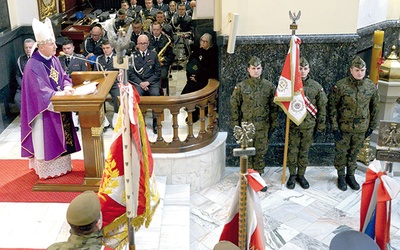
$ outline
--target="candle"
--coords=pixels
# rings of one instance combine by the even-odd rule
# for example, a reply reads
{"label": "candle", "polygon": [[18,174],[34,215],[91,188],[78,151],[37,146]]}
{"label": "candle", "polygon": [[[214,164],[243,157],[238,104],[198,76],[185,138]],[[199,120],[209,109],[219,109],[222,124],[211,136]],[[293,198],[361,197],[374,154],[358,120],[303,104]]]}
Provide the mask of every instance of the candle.
{"label": "candle", "polygon": [[379,77],[379,70],[380,66],[379,62],[381,57],[382,57],[382,50],[384,38],[384,31],[380,30],[375,30],[374,33],[373,45],[372,52],[370,68],[370,79],[376,84],[378,83]]}

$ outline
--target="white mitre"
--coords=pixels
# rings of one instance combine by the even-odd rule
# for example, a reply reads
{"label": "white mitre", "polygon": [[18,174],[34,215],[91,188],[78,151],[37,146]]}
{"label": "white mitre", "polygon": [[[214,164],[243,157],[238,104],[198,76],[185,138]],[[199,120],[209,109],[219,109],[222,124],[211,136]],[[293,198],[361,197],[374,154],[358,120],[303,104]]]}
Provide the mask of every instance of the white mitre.
{"label": "white mitre", "polygon": [[36,43],[39,44],[45,44],[48,42],[55,42],[55,36],[53,30],[52,24],[50,19],[48,18],[45,19],[44,23],[34,18],[32,24],[33,31],[35,36]]}

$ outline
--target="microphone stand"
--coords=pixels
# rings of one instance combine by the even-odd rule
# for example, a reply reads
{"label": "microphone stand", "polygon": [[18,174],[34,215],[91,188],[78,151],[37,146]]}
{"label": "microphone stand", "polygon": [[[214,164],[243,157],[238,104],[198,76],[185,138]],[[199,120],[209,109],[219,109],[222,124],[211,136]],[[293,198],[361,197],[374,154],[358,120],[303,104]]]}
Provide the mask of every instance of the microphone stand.
{"label": "microphone stand", "polygon": [[83,61],[88,62],[92,64],[93,63],[97,65],[98,65],[101,70],[103,74],[104,78],[106,78],[106,76],[105,71],[102,65],[96,61],[93,61],[82,58],[72,55],[71,58],[71,59],[73,58],[78,59]]}

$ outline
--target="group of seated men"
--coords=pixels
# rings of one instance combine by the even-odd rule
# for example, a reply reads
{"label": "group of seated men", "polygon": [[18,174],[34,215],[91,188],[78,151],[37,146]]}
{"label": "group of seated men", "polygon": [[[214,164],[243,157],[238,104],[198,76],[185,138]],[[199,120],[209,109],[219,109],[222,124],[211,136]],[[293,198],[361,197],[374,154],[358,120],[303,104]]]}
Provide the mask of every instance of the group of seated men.
{"label": "group of seated men", "polygon": [[[169,94],[169,74],[171,65],[175,59],[175,55],[173,50],[174,40],[174,35],[177,32],[192,32],[191,15],[192,11],[189,2],[185,1],[180,2],[176,11],[176,2],[172,1],[167,4],[163,3],[163,0],[157,0],[157,4],[154,7],[152,0],[145,0],[145,6],[141,6],[137,4],[137,0],[131,0],[130,3],[126,0],[121,0],[121,7],[116,14],[115,18],[111,20],[115,33],[120,32],[123,28],[126,32],[131,25],[132,27],[131,42],[130,48],[126,52],[131,58],[128,73],[128,80],[136,89],[140,95],[145,95],[158,96],[161,94]],[[76,53],[73,43],[69,38],[65,38],[62,44],[62,54],[59,58],[66,72],[70,74],[75,71],[98,70],[103,70],[107,71],[116,70],[113,66],[113,59],[116,55],[116,51],[108,39],[106,30],[102,23],[94,23],[91,27],[90,33],[85,39],[81,47],[82,54]],[[115,126],[119,107],[119,102],[118,98],[120,94],[117,79],[110,91],[112,99],[114,115],[111,124],[106,118],[105,129],[107,129]],[[156,133],[156,122],[153,118],[153,132]],[[79,122],[76,115],[74,121],[77,130]],[[143,28],[146,22],[150,24],[147,30]],[[89,67],[85,64],[85,60],[91,62]]]}

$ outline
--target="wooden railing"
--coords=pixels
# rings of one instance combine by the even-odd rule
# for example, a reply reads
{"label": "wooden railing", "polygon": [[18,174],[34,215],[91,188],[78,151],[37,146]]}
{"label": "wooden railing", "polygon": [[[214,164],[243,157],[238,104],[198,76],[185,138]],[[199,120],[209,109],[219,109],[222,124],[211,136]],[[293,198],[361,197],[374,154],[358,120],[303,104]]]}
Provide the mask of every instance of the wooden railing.
{"label": "wooden railing", "polygon": [[[219,82],[217,80],[211,79],[206,87],[198,91],[191,93],[178,96],[141,96],[140,107],[143,114],[152,109],[157,119],[157,138],[155,142],[151,142],[151,148],[154,153],[172,153],[185,152],[201,148],[209,144],[214,141],[218,134],[218,127],[216,113],[216,101],[218,93]],[[169,109],[172,116],[172,129],[173,133],[172,137],[172,141],[168,142],[163,138],[161,121],[164,121],[164,109]],[[183,107],[188,112],[187,129],[187,136],[185,140],[180,140],[178,133],[179,124],[178,123],[178,115]],[[192,113],[195,109],[196,106],[200,108],[200,129],[197,136],[194,135]],[[208,114],[206,117],[205,110],[208,106]],[[207,117],[208,121],[206,122]]]}

